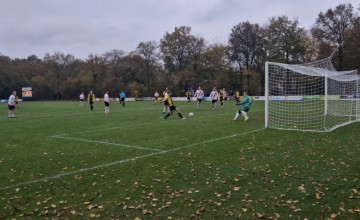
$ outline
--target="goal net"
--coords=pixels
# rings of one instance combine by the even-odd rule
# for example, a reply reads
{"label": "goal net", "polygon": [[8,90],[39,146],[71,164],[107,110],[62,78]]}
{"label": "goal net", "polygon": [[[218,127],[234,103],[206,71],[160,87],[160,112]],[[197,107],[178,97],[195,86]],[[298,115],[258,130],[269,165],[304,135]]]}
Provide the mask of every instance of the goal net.
{"label": "goal net", "polygon": [[266,62],[265,73],[265,127],[271,128],[291,130],[315,131],[326,132],[331,131],[337,128],[360,120],[360,78],[357,74],[357,70],[351,71],[336,71],[331,62],[331,57],[325,59],[300,65],[295,65],[280,63]]}

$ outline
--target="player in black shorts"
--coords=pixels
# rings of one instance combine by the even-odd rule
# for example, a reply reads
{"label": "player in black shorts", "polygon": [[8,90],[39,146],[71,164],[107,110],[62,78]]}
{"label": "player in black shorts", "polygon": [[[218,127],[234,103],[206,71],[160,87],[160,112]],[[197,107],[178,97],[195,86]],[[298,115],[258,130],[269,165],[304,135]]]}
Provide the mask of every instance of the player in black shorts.
{"label": "player in black shorts", "polygon": [[175,111],[176,111],[178,115],[181,119],[185,119],[186,118],[182,116],[180,109],[177,108],[174,104],[170,96],[171,94],[172,93],[168,90],[167,90],[164,102],[166,102],[169,106],[170,112],[163,118],[165,119],[172,115],[174,110]]}

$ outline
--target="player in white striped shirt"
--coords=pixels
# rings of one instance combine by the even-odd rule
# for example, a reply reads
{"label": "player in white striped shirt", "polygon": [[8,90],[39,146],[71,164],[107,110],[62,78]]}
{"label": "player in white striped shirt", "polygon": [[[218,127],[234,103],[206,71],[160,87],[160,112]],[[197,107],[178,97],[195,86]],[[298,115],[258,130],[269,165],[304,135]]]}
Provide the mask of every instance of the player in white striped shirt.
{"label": "player in white striped shirt", "polygon": [[197,109],[199,109],[201,102],[204,97],[204,93],[200,86],[199,86],[197,91],[195,92],[194,97],[198,98],[197,99]]}
{"label": "player in white striped shirt", "polygon": [[213,91],[210,93],[210,97],[209,97],[212,102],[212,110],[215,110],[217,108],[217,104],[219,96],[218,91],[217,93],[216,87],[213,87]]}

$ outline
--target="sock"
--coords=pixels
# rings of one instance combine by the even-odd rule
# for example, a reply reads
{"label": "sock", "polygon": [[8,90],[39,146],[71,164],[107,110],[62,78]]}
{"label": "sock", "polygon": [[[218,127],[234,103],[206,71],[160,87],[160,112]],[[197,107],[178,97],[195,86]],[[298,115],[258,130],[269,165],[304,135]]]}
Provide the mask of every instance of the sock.
{"label": "sock", "polygon": [[236,114],[234,118],[236,120],[239,116],[239,112],[236,112]]}
{"label": "sock", "polygon": [[184,118],[183,117],[181,113],[178,113],[178,115],[180,118]]}
{"label": "sock", "polygon": [[93,106],[90,106],[91,110],[92,112],[93,110]]}
{"label": "sock", "polygon": [[168,113],[164,118],[166,118],[170,116],[171,114],[172,113]]}
{"label": "sock", "polygon": [[247,118],[248,117],[246,112],[242,111],[241,110],[241,114],[245,117],[243,118]]}

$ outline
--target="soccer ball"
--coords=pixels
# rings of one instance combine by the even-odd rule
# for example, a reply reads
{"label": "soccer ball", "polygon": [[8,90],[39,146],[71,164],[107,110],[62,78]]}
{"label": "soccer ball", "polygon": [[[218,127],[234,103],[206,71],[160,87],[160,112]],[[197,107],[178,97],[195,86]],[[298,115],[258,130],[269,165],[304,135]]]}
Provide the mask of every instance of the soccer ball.
{"label": "soccer ball", "polygon": [[188,114],[190,117],[194,116],[194,114],[195,113],[191,112]]}

